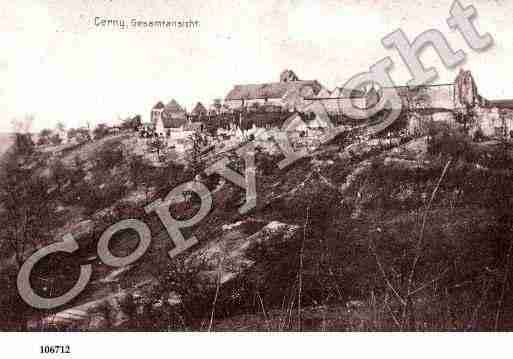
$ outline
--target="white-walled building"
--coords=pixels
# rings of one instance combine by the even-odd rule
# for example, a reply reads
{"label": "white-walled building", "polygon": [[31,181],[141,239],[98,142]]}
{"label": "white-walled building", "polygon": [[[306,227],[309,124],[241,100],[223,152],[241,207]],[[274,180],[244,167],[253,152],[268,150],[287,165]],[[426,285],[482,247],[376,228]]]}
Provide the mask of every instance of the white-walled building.
{"label": "white-walled building", "polygon": [[297,76],[290,70],[286,70],[281,73],[279,82],[253,84],[235,85],[225,98],[224,103],[230,110],[259,105],[274,105],[289,109],[296,109],[300,107],[305,97],[311,97],[316,96],[323,87],[317,80],[299,80]]}

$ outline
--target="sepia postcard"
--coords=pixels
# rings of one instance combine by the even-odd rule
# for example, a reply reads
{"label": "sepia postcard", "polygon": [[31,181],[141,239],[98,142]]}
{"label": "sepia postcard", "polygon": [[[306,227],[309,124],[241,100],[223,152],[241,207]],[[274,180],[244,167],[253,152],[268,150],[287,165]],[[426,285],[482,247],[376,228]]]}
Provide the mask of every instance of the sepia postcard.
{"label": "sepia postcard", "polygon": [[[62,334],[98,332],[120,335],[126,349],[138,341],[133,332],[167,333],[228,332],[293,333],[316,332],[317,338],[343,332],[506,332],[513,330],[513,74],[513,0],[267,0],[263,1],[101,0],[2,0],[0,16],[0,329],[4,343],[14,334],[35,357],[72,357],[79,350]],[[58,341],[30,336],[36,332],[59,333]],[[205,336],[195,342],[208,343]]]}

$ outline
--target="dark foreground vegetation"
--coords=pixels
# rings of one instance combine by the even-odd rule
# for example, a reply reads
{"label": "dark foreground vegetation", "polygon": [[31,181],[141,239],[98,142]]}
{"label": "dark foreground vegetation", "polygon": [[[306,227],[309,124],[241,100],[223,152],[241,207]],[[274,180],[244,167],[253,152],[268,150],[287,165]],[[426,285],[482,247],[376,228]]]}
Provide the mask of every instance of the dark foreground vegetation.
{"label": "dark foreground vegetation", "polygon": [[[243,220],[241,235],[246,237],[261,233],[262,223],[276,221],[298,228],[291,237],[279,236],[252,244],[244,254],[253,265],[226,282],[214,281],[217,265],[211,261],[192,260],[185,254],[172,260],[164,255],[169,246],[156,244],[124,280],[125,285],[139,276],[150,275],[153,281],[142,298],[129,293],[114,306],[105,303],[96,310],[104,322],[101,330],[458,330],[513,330],[513,276],[510,272],[513,240],[513,149],[508,142],[476,143],[463,133],[449,128],[432,129],[427,138],[400,145],[399,151],[389,149],[347,159],[336,144],[283,170],[276,165],[282,158],[259,150],[256,155],[258,199],[257,209],[243,217],[237,211],[245,193],[228,183],[214,195],[214,206],[207,218],[185,233],[196,235],[202,247],[223,236],[222,226]],[[164,195],[177,184],[190,180],[199,172],[198,164],[186,167],[171,163],[154,169],[139,158],[126,154],[120,143],[112,142],[99,149],[94,160],[86,161],[77,158],[71,166],[55,161],[51,165],[20,135],[15,149],[3,160],[0,184],[2,258],[14,258],[12,265],[2,264],[0,305],[4,310],[1,327],[5,330],[25,329],[28,319],[42,314],[30,310],[17,295],[15,283],[17,268],[38,244],[51,242],[56,230],[66,218],[66,211],[75,211],[94,219],[95,226],[79,256],[85,258],[95,251],[95,240],[107,226],[122,218],[144,218],[154,233],[165,233],[157,219],[141,210],[142,206],[124,203],[123,198],[134,189],[148,190],[147,201]],[[66,290],[78,268],[77,261],[54,258],[52,263],[42,263],[38,273],[62,278],[54,291]],[[200,201],[193,197],[191,201],[172,207],[173,214],[181,218],[194,215]],[[416,141],[426,144],[423,150],[411,150],[408,145]],[[219,185],[219,178],[204,178],[211,189]],[[232,167],[242,169],[242,162],[233,157]],[[116,203],[108,215],[98,213]],[[120,311],[126,318],[118,325]]]}

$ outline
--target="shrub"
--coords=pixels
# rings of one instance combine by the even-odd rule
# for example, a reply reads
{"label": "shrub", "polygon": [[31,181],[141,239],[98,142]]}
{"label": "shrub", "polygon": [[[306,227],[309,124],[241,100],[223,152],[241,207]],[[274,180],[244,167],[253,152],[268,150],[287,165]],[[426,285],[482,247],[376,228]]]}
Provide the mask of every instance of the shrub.
{"label": "shrub", "polygon": [[473,136],[473,140],[476,142],[480,142],[484,140],[485,138],[483,131],[479,128],[474,132]]}
{"label": "shrub", "polygon": [[79,200],[79,204],[83,206],[86,210],[86,215],[90,215],[99,210],[112,206],[119,200],[125,197],[127,193],[127,189],[124,184],[115,181],[104,185],[101,189],[92,185],[84,185],[81,192],[78,196]]}
{"label": "shrub", "polygon": [[[208,317],[212,308],[212,302],[215,290],[211,282],[201,273],[209,269],[204,262],[193,263],[182,258],[178,257],[173,259],[165,270],[156,274],[159,283],[153,290],[151,296],[152,302],[161,304],[165,313],[160,314],[160,327],[167,327],[167,329],[192,329],[203,319]],[[179,305],[172,306],[167,302],[171,295],[177,295],[180,301]]]}
{"label": "shrub", "polygon": [[0,276],[0,285],[2,286],[2,290],[0,294],[0,306],[5,309],[0,319],[0,330],[5,331],[22,331],[27,329],[28,316],[32,309],[22,300],[18,293],[18,290],[16,284],[17,270],[12,269],[4,269]]}
{"label": "shrub", "polygon": [[440,155],[449,156],[453,158],[460,158],[472,163],[476,158],[476,154],[469,137],[463,133],[447,126],[447,127],[441,129],[434,127],[430,128],[428,140],[428,152],[432,155]]}
{"label": "shrub", "polygon": [[49,140],[52,144],[56,146],[61,144],[62,142],[62,140],[58,134],[53,134],[49,139]]}
{"label": "shrub", "polygon": [[106,124],[98,124],[96,128],[93,131],[93,135],[95,140],[97,140],[103,138],[107,136],[109,132],[109,130]]}
{"label": "shrub", "polygon": [[95,152],[94,157],[94,161],[95,169],[99,171],[104,171],[109,170],[113,168],[122,164],[124,160],[124,155],[122,145],[120,140],[116,139],[114,140],[110,140],[106,142]]}

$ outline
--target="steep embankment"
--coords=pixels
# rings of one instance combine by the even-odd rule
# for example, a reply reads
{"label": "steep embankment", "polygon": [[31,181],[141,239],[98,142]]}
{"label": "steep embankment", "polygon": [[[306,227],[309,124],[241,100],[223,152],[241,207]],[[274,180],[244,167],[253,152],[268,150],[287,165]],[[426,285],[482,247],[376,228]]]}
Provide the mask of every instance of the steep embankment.
{"label": "steep embankment", "polygon": [[[216,187],[213,208],[204,220],[184,232],[185,238],[195,234],[200,244],[173,261],[167,256],[171,243],[167,232],[154,216],[143,216],[152,229],[152,242],[147,252],[136,264],[121,268],[108,268],[90,251],[95,269],[93,281],[85,292],[65,310],[48,317],[45,323],[90,330],[117,328],[125,329],[282,330],[300,329],[322,330],[464,329],[489,328],[497,307],[503,275],[505,233],[504,210],[509,200],[504,167],[493,161],[498,155],[494,149],[474,149],[480,146],[470,144],[467,152],[433,144],[422,138],[401,144],[398,140],[370,141],[353,146],[351,153],[336,146],[324,146],[314,156],[302,159],[281,171],[277,165],[281,158],[264,153],[257,153],[257,209],[241,216],[237,209],[244,200],[244,192],[229,183]],[[128,254],[137,246],[137,238],[126,234],[113,241],[113,252]],[[172,207],[173,214],[190,219],[199,206],[193,198]],[[452,146],[460,140],[452,139],[446,142]]]}
{"label": "steep embankment", "polygon": [[12,134],[8,133],[0,133],[0,159],[5,152],[14,142],[14,137]]}

